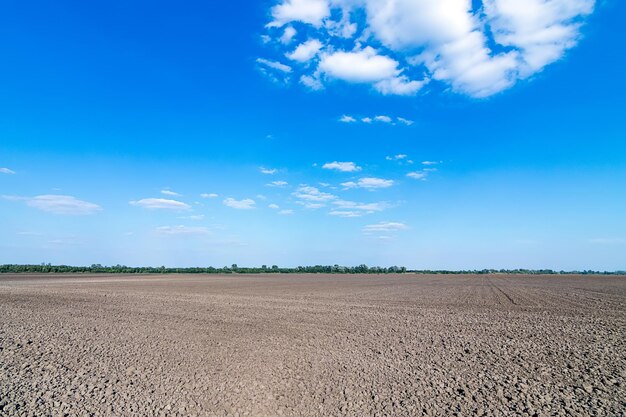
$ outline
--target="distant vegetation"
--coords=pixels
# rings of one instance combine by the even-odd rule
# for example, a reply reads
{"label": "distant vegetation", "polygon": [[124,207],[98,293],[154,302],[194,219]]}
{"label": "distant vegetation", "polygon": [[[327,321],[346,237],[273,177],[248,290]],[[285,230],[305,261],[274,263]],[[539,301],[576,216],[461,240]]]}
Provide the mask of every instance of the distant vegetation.
{"label": "distant vegetation", "polygon": [[499,269],[467,270],[409,270],[405,267],[394,266],[388,267],[370,267],[363,265],[349,267],[336,265],[330,266],[319,265],[313,266],[300,266],[292,268],[285,268],[274,265],[270,267],[264,265],[260,267],[240,267],[235,264],[221,268],[207,267],[176,268],[156,267],[130,267],[121,265],[105,266],[98,264],[87,266],[52,265],[43,263],[38,265],[22,265],[12,264],[0,265],[0,273],[100,273],[157,274],[185,273],[190,274],[227,274],[238,273],[245,274],[278,273],[286,274],[297,273],[361,274],[388,274],[403,273],[426,274],[563,274],[626,275],[626,271],[594,271],[590,270],[576,271],[556,271],[548,269],[535,270],[525,269],[517,269],[511,270]]}

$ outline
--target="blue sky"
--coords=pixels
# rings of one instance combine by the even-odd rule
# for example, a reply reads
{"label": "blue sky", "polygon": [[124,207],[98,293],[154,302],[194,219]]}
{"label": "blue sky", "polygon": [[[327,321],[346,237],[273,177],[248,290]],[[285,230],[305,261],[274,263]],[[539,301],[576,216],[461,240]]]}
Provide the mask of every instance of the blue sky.
{"label": "blue sky", "polygon": [[443,1],[438,8],[425,1],[397,0],[395,9],[388,0],[283,0],[241,4],[189,2],[182,6],[164,2],[7,1],[0,16],[0,191],[0,263],[124,264],[182,266],[346,264],[403,265],[413,268],[484,268],[625,269],[626,249],[626,156],[625,53],[621,34],[626,8],[622,1],[532,0],[522,9],[511,0]]}

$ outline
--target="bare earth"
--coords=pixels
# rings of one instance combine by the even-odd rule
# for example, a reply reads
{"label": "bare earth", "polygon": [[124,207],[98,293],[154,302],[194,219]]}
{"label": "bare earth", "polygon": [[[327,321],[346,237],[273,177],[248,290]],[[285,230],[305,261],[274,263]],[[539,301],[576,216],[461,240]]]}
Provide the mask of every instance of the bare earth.
{"label": "bare earth", "polygon": [[537,276],[291,275],[218,276],[178,275],[162,276],[2,275],[0,279],[0,415],[104,415],[317,416],[521,415],[624,416],[626,412],[626,277]]}

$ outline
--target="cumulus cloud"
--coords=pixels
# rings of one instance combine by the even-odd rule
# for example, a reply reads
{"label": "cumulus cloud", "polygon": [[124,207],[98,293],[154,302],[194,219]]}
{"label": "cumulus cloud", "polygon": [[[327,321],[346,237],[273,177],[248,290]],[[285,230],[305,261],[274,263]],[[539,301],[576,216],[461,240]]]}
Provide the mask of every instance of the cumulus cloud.
{"label": "cumulus cloud", "polygon": [[455,92],[479,98],[496,94],[535,74],[559,59],[579,42],[584,21],[594,10],[596,0],[485,0],[478,6],[469,0],[279,0],[271,10],[272,21],[267,25],[268,34],[280,44],[287,31],[280,28],[287,26],[320,40],[314,51],[303,55],[305,65],[288,69],[300,74],[300,80],[320,89],[336,80],[369,85],[381,94],[414,95],[432,81],[442,84]]}
{"label": "cumulus cloud", "polygon": [[284,31],[281,37],[280,38],[280,42],[284,44],[289,44],[297,33],[297,31],[291,26],[287,26]]}
{"label": "cumulus cloud", "polygon": [[244,210],[248,210],[256,208],[256,204],[254,200],[248,199],[237,200],[233,198],[226,198],[223,202],[223,204],[231,208],[235,209]]}
{"label": "cumulus cloud", "polygon": [[2,168],[0,168],[0,173],[5,174],[15,174],[15,171],[12,170],[8,168],[4,167]]}
{"label": "cumulus cloud", "polygon": [[326,163],[322,166],[323,169],[340,171],[341,172],[352,172],[361,171],[362,168],[358,166],[353,162],[341,162],[336,161],[332,162]]}
{"label": "cumulus cloud", "polygon": [[205,227],[192,227],[181,225],[177,226],[161,226],[156,228],[157,234],[171,236],[178,236],[182,235],[186,236],[190,236],[194,235],[198,236],[207,235],[211,232]]}
{"label": "cumulus cloud", "polygon": [[374,120],[379,122],[386,123],[392,123],[392,121],[393,121],[391,117],[384,115],[379,115],[374,117]]}
{"label": "cumulus cloud", "polygon": [[348,115],[341,115],[343,116],[339,118],[339,121],[343,123],[355,123],[356,121],[357,120],[353,117]]}
{"label": "cumulus cloud", "polygon": [[300,62],[305,62],[310,60],[315,57],[323,45],[319,40],[315,39],[311,39],[297,46],[293,52],[286,54],[286,57],[292,60]]}
{"label": "cumulus cloud", "polygon": [[352,181],[341,183],[342,186],[346,188],[356,188],[373,189],[386,188],[391,187],[395,182],[392,180],[370,177],[360,178],[357,182]]}
{"label": "cumulus cloud", "polygon": [[102,210],[100,206],[96,204],[78,199],[76,197],[64,195],[41,195],[33,197],[7,196],[3,196],[4,199],[12,201],[21,201],[25,202],[27,206],[35,208],[39,210],[56,214],[73,215],[88,215],[93,214]]}
{"label": "cumulus cloud", "polygon": [[407,177],[418,180],[426,180],[427,174],[427,172],[421,171],[415,171],[407,174]]}
{"label": "cumulus cloud", "polygon": [[159,209],[172,210],[188,210],[191,208],[188,204],[176,200],[159,198],[146,198],[139,200],[130,202],[131,205],[142,207],[148,209],[155,210]]}
{"label": "cumulus cloud", "polygon": [[317,27],[321,26],[323,20],[330,15],[330,8],[327,0],[285,0],[271,9],[271,14],[274,20],[267,25],[270,27],[279,27],[291,22],[302,22]]}
{"label": "cumulus cloud", "polygon": [[291,194],[298,199],[297,203],[309,209],[317,209],[325,206],[329,202],[338,198],[338,197],[332,194],[320,191],[318,188],[311,186],[305,185],[301,185],[296,191]]}
{"label": "cumulus cloud", "polygon": [[362,228],[363,232],[368,234],[375,233],[386,233],[400,231],[410,229],[406,224],[397,222],[381,222],[376,224],[367,225]]}

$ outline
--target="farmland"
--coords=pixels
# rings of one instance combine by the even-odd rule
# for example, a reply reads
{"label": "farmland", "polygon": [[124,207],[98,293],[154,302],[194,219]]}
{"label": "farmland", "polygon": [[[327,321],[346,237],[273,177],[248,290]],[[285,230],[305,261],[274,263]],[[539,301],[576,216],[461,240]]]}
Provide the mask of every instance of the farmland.
{"label": "farmland", "polygon": [[0,415],[151,415],[268,416],[565,415],[623,415],[626,401],[626,276],[427,275],[396,274],[384,275],[269,274],[253,275],[46,275],[0,274]]}

